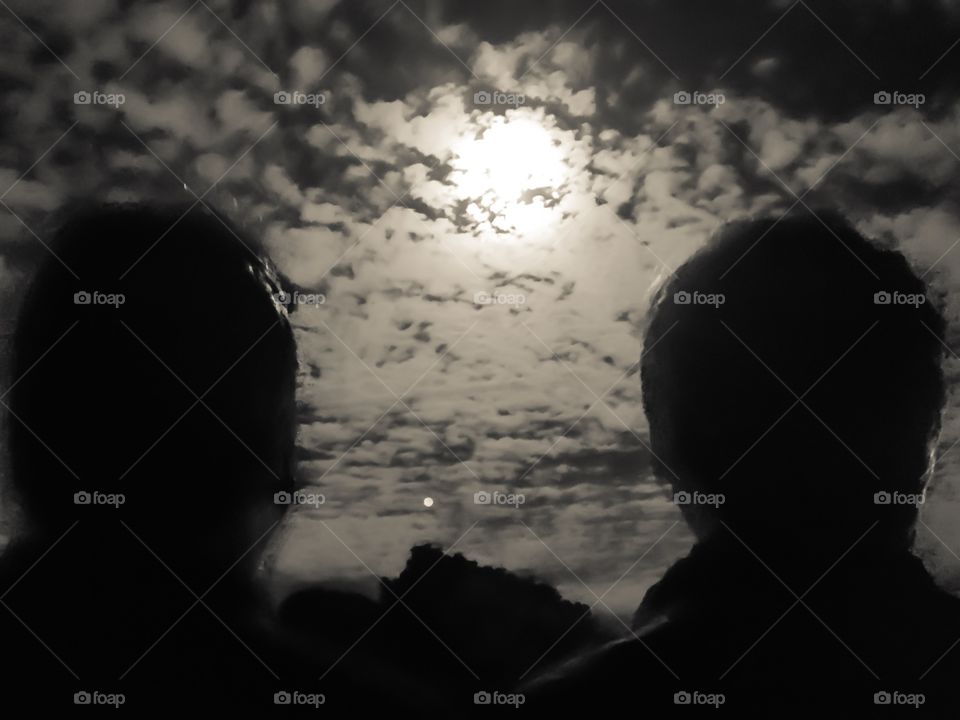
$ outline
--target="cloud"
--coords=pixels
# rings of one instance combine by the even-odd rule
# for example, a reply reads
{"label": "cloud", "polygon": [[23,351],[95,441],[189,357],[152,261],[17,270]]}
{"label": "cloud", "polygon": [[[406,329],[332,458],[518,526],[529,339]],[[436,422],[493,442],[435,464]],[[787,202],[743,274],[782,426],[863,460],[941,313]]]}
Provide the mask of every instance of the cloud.
{"label": "cloud", "polygon": [[51,187],[41,182],[27,179],[19,179],[19,173],[9,168],[0,168],[0,186],[6,189],[4,193],[4,201],[11,206],[37,210],[50,211],[59,206],[63,200],[63,195],[57,188]]}
{"label": "cloud", "polygon": [[156,43],[156,51],[199,71],[211,62],[210,33],[202,24],[203,13],[177,11],[173,7],[162,4],[153,4],[148,6],[140,6],[134,12],[127,25],[131,37],[139,42],[145,50]]}
{"label": "cloud", "polygon": [[299,206],[304,200],[304,195],[298,186],[290,180],[283,168],[277,165],[268,165],[263,172],[263,181],[265,188],[289,204],[295,206]]}
{"label": "cloud", "polygon": [[230,135],[243,132],[255,138],[265,132],[274,120],[271,112],[259,111],[243,90],[231,90],[223,93],[216,99],[214,106],[223,131]]}
{"label": "cloud", "polygon": [[298,88],[305,92],[310,91],[314,88],[314,84],[323,76],[329,64],[329,60],[325,52],[320,48],[309,47],[305,46],[296,51],[290,58],[289,64],[293,72],[293,87]]}

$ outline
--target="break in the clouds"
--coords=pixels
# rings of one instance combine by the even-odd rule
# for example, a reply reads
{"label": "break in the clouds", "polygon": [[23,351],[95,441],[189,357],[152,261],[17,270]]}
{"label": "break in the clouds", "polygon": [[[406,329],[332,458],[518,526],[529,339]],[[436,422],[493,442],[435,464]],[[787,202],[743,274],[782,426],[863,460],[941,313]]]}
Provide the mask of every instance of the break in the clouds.
{"label": "break in the clouds", "polygon": [[[472,558],[550,579],[572,598],[588,597],[578,577],[599,593],[605,590],[680,517],[653,475],[637,374],[645,311],[651,291],[725,220],[834,206],[868,234],[901,248],[948,302],[951,346],[960,348],[955,293],[960,277],[958,179],[960,136],[956,87],[960,14],[949,2],[891,3],[885,12],[858,13],[861,3],[766,2],[732,12],[713,3],[460,3],[311,0],[128,3],[108,0],[71,5],[11,0],[1,19],[4,136],[26,139],[0,148],[0,240],[5,332],[58,210],[81,199],[201,201],[220,208],[264,241],[279,269],[310,301],[293,312],[301,354],[300,483],[325,495],[323,507],[298,509],[289,523],[274,572],[284,584],[320,579],[358,586],[398,570],[415,541],[450,543]],[[616,588],[607,603],[628,615],[646,587],[689,542],[678,526]],[[945,454],[924,520],[949,544],[960,545],[944,520],[956,507],[958,490],[947,481],[960,428],[952,399],[941,448]],[[944,581],[960,586],[960,564],[923,532],[918,541]],[[524,495],[521,507],[475,504],[480,490]]]}

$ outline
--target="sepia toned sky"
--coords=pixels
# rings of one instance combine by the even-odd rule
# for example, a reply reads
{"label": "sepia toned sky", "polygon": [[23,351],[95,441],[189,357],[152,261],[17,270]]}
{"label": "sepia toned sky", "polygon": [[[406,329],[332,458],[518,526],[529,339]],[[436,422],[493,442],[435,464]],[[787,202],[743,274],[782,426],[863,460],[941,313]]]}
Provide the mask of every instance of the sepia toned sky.
{"label": "sepia toned sky", "polygon": [[[159,2],[8,0],[0,12],[3,141],[0,148],[0,296],[4,337],[59,209],[76,200],[202,202],[221,210],[264,243],[277,267],[302,291],[326,297],[292,312],[300,353],[300,483],[326,497],[322,507],[295,509],[275,549],[279,585],[321,580],[373,589],[373,573],[396,575],[415,542],[434,541],[477,560],[545,578],[573,598],[593,602],[589,587],[616,613],[630,614],[646,588],[691,542],[667,491],[653,480],[637,372],[650,292],[725,222],[749,216],[837,208],[870,237],[902,249],[946,305],[951,349],[959,352],[960,206],[959,2],[704,2],[441,2],[333,0]],[[957,403],[951,400],[940,450],[944,456],[918,532],[918,546],[944,584],[960,591],[960,554]],[[519,507],[475,504],[480,490],[525,496]],[[204,299],[231,313],[230,300],[212,287]],[[947,376],[955,380],[960,362],[951,353]],[[877,104],[877,92],[890,92],[893,103]],[[77,92],[103,100],[78,105]]]}

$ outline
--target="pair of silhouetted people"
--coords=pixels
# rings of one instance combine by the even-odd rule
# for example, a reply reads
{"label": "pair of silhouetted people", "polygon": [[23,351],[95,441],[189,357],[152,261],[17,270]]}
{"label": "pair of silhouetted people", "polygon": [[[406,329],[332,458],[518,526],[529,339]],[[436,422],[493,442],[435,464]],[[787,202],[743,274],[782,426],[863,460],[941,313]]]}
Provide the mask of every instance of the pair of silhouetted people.
{"label": "pair of silhouetted people", "polygon": [[[448,653],[426,654],[406,627],[384,620],[385,638],[354,650],[351,639],[380,617],[381,609],[320,591],[298,595],[274,618],[256,577],[257,563],[284,513],[273,497],[294,485],[296,351],[292,332],[279,301],[280,282],[255,243],[213,213],[109,206],[75,215],[63,228],[28,292],[15,337],[8,405],[12,488],[23,514],[18,533],[0,562],[5,701],[15,706],[73,706],[75,692],[124,693],[129,709],[154,705],[273,706],[276,691],[320,692],[337,683],[352,703],[418,707],[427,711],[457,705]],[[938,589],[910,549],[945,396],[942,360],[945,322],[900,253],[874,246],[841,220],[788,219],[731,224],[676,272],[655,298],[641,368],[652,449],[698,542],[647,594],[635,615],[635,635],[545,674],[528,688],[527,712],[547,714],[555,709],[621,707],[656,716],[724,698],[722,708],[739,714],[753,708],[778,717],[825,708],[867,717],[902,712],[913,693],[925,693],[922,709],[937,717],[960,705],[951,684],[960,664],[960,602]],[[462,591],[482,597],[483,574],[458,570]],[[315,663],[339,668],[314,687]],[[330,621],[310,624],[311,608]],[[404,658],[421,658],[429,667],[412,667]]]}

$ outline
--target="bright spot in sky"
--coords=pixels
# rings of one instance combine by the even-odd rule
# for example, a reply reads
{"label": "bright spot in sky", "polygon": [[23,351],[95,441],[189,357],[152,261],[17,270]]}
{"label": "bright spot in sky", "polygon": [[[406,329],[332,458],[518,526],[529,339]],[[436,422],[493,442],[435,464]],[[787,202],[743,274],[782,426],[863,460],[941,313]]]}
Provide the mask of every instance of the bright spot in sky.
{"label": "bright spot in sky", "polygon": [[[558,190],[568,179],[570,168],[565,159],[563,150],[554,140],[549,130],[535,119],[498,117],[478,136],[464,138],[453,145],[452,172],[450,178],[461,198],[472,200],[465,212],[475,221],[482,224],[493,216],[492,225],[501,230],[532,230],[548,221],[553,212],[544,203],[558,197]],[[530,197],[524,194],[538,190]]]}
{"label": "bright spot in sky", "polygon": [[434,502],[432,498],[430,497],[426,497],[423,501],[424,506],[428,507],[428,508],[433,506]]}

